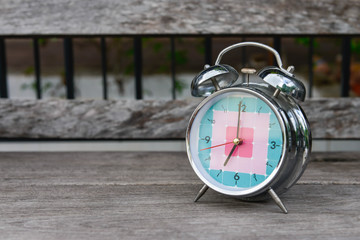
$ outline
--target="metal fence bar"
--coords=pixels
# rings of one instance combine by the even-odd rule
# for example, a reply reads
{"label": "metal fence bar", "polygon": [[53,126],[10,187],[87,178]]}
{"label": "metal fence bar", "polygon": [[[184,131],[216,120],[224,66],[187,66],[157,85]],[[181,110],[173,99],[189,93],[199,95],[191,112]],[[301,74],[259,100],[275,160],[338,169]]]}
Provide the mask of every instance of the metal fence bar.
{"label": "metal fence bar", "polygon": [[313,69],[313,61],[314,47],[313,49],[314,43],[314,39],[313,37],[309,37],[308,55],[308,79],[309,83],[308,88],[308,94],[309,98],[312,98],[313,94],[313,78],[314,74]]}
{"label": "metal fence bar", "polygon": [[103,99],[107,100],[108,98],[107,78],[107,50],[106,41],[105,37],[101,37],[101,55],[102,71],[102,75],[103,93]]}
{"label": "metal fence bar", "polygon": [[136,99],[142,99],[143,95],[142,97],[142,39],[140,36],[136,36],[135,38],[134,36],[134,62],[135,82],[135,95]]}
{"label": "metal fence bar", "polygon": [[[66,82],[66,95],[68,99],[75,99],[74,66],[73,45],[72,36],[68,37],[63,37],[64,49],[65,76]],[[352,36],[342,36],[341,88],[340,91],[342,97],[348,97],[350,93],[351,42]],[[142,67],[143,50],[142,41],[143,35],[133,36],[134,44],[134,61],[135,83],[135,95],[136,99],[143,99],[142,86]],[[0,98],[9,98],[7,72],[6,45],[5,37],[0,37]],[[36,98],[42,99],[41,76],[40,51],[39,46],[39,38],[35,36],[30,36],[33,41],[33,47],[36,90]],[[107,72],[107,55],[106,36],[99,36],[101,41],[101,49],[103,96],[104,99],[108,99]],[[314,74],[313,65],[314,45],[314,36],[310,36],[309,41],[307,62],[308,66],[308,78],[309,82],[308,89],[308,96],[313,98]],[[169,36],[171,43],[171,67],[172,89],[172,98],[176,100],[176,49],[175,44],[176,36]],[[204,60],[206,64],[212,64],[212,35],[197,36],[204,39]],[[284,35],[277,35],[272,38],[274,47],[278,52],[281,52],[281,40]],[[243,53],[242,60],[244,66],[246,63],[245,48],[243,48]],[[238,36],[244,39],[243,34]]]}
{"label": "metal fence bar", "polygon": [[7,73],[6,54],[5,38],[0,38],[0,98],[8,98],[8,94],[7,77]]}
{"label": "metal fence bar", "polygon": [[273,39],[274,48],[281,56],[281,37],[279,36],[275,36]]}
{"label": "metal fence bar", "polygon": [[212,60],[212,38],[210,36],[206,36],[204,40],[205,46],[205,60],[204,58],[205,64],[213,65]]}
{"label": "metal fence bar", "polygon": [[34,63],[35,77],[35,81],[36,93],[37,99],[41,99],[42,98],[41,83],[41,78],[40,61],[39,46],[39,42],[37,37],[33,38],[33,47]]}
{"label": "metal fence bar", "polygon": [[73,43],[71,38],[69,37],[65,37],[64,40],[64,55],[65,67],[65,71],[66,87],[67,99],[73,99],[75,98],[74,89],[74,72],[73,53]]}
{"label": "metal fence bar", "polygon": [[175,41],[174,37],[172,37],[170,38],[171,44],[171,69],[172,87],[172,99],[175,100],[176,98],[176,69],[175,46]]}
{"label": "metal fence bar", "polygon": [[341,97],[347,97],[349,96],[350,82],[350,74],[351,54],[351,37],[347,36],[346,36],[342,38],[342,55],[341,74]]}

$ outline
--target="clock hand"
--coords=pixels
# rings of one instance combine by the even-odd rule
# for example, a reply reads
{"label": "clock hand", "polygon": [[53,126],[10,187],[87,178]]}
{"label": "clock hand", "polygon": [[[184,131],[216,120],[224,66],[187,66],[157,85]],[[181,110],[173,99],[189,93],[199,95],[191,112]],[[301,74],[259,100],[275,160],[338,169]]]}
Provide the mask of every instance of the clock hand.
{"label": "clock hand", "polygon": [[230,152],[230,153],[224,163],[224,166],[226,166],[226,165],[230,159],[237,146],[242,144],[243,143],[243,139],[239,139],[240,122],[241,113],[241,109],[242,101],[240,101],[239,104],[238,117],[237,126],[237,130],[236,137],[233,141],[234,145]]}
{"label": "clock hand", "polygon": [[242,101],[240,101],[239,105],[238,116],[237,129],[236,138],[239,138],[240,122],[241,110]]}
{"label": "clock hand", "polygon": [[225,145],[233,143],[234,142],[228,142],[226,143],[217,145],[210,147],[202,149],[199,150],[201,151],[213,148]]}
{"label": "clock hand", "polygon": [[235,143],[233,147],[230,152],[230,153],[224,163],[224,166],[226,166],[226,165],[231,157],[231,156],[235,150],[238,145],[236,144]]}
{"label": "clock hand", "polygon": [[234,145],[230,152],[230,153],[224,163],[224,166],[226,166],[226,165],[230,159],[237,146],[242,144],[243,143],[243,139],[235,138],[233,141]]}

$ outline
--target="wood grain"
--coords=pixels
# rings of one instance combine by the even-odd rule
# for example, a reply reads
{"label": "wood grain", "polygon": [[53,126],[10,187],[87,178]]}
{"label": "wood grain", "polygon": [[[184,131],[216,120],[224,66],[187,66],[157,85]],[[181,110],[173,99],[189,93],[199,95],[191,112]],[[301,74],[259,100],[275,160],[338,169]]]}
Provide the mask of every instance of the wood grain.
{"label": "wood grain", "polygon": [[[194,184],[200,183],[198,179],[191,169],[187,156],[185,152],[137,152],[75,152],[49,153],[43,152],[41,153],[0,153],[1,158],[0,167],[0,175],[4,184],[9,185],[15,185],[23,182],[24,180],[31,185],[46,185],[50,184],[71,185],[91,185],[95,184],[114,185],[166,185],[171,184],[175,185]],[[304,184],[351,184],[360,185],[359,162],[360,152],[351,152],[349,153],[313,153],[311,157],[312,160],[300,182]],[[348,155],[352,155],[353,159],[349,159]],[[334,154],[338,157],[333,158]],[[327,158],[329,161],[322,160]]]}
{"label": "wood grain", "polygon": [[311,130],[314,138],[360,138],[360,111],[358,110],[360,107],[360,98],[325,98],[323,99],[311,100],[305,101],[302,105],[306,113],[311,126]]}
{"label": "wood grain", "polygon": [[194,175],[184,153],[81,153],[0,153],[0,239],[133,239],[221,239],[257,238],[278,239],[357,239],[360,233],[360,182],[358,170],[360,166],[359,153],[353,153],[354,159],[346,161],[337,161],[348,156],[337,153],[337,160],[333,161],[324,154],[314,154],[313,159],[299,183],[281,197],[289,210],[289,215],[282,214],[272,201],[258,202],[244,202],[217,193],[211,190],[197,203],[192,202],[193,197],[201,186],[201,182]]}
{"label": "wood grain", "polygon": [[67,35],[71,34],[80,35],[111,34],[360,34],[360,28],[360,2],[355,0],[344,1],[330,0],[312,1],[306,0],[270,1],[261,0],[251,1],[244,1],[224,0],[220,2],[209,0],[196,1],[192,0],[177,1],[157,0],[124,0],[120,1],[114,0],[89,1],[75,0],[51,0],[43,1],[21,0],[11,1],[1,0],[0,19],[0,35],[27,35],[31,34],[40,35]]}
{"label": "wood grain", "polygon": [[[102,100],[62,100],[58,99],[44,100],[30,100],[0,99],[0,138],[6,139],[86,139],[184,139],[188,121],[198,102],[194,102],[178,100],[147,101],[141,100],[137,101],[131,100],[108,101]],[[313,138],[342,139],[360,139],[360,98],[329,98],[327,99],[311,99],[302,104],[310,122]]]}
{"label": "wood grain", "polygon": [[297,185],[281,198],[289,209],[289,215],[282,214],[273,202],[249,203],[220,195],[209,190],[199,203],[192,203],[193,196],[202,185],[120,186],[88,186],[63,186],[59,185],[39,186],[31,186],[25,185],[15,188],[2,188],[0,225],[2,230],[0,234],[1,239],[160,239],[229,239],[248,238],[287,239],[291,238],[300,239],[357,239],[360,233],[359,213],[360,203],[360,190],[358,186],[346,185],[330,185],[325,187],[314,185]]}

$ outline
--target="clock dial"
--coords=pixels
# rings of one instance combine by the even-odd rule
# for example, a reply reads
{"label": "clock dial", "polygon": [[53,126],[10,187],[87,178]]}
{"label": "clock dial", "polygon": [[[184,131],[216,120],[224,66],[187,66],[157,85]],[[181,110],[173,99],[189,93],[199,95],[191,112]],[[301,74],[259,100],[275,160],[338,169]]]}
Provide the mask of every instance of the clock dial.
{"label": "clock dial", "polygon": [[190,151],[195,165],[202,177],[216,187],[230,191],[238,191],[251,189],[263,183],[275,174],[272,174],[279,164],[283,153],[283,133],[280,121],[272,108],[264,99],[259,96],[248,91],[242,91],[238,90],[220,94],[206,102],[195,117],[193,123],[190,133]]}

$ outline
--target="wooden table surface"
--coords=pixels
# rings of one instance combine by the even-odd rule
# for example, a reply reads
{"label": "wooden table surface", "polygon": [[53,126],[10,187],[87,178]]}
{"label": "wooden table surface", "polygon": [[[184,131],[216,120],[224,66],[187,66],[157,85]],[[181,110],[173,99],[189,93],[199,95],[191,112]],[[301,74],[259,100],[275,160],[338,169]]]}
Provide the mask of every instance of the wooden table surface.
{"label": "wooden table surface", "polygon": [[289,210],[289,214],[283,214],[271,200],[257,203],[244,202],[209,190],[197,204],[192,201],[202,184],[192,170],[185,153],[115,152],[78,152],[74,153],[0,153],[0,239],[191,239],[255,239],[259,238],[278,239],[360,239],[360,153],[331,153],[313,154],[313,159],[301,180],[290,190],[281,197]]}

